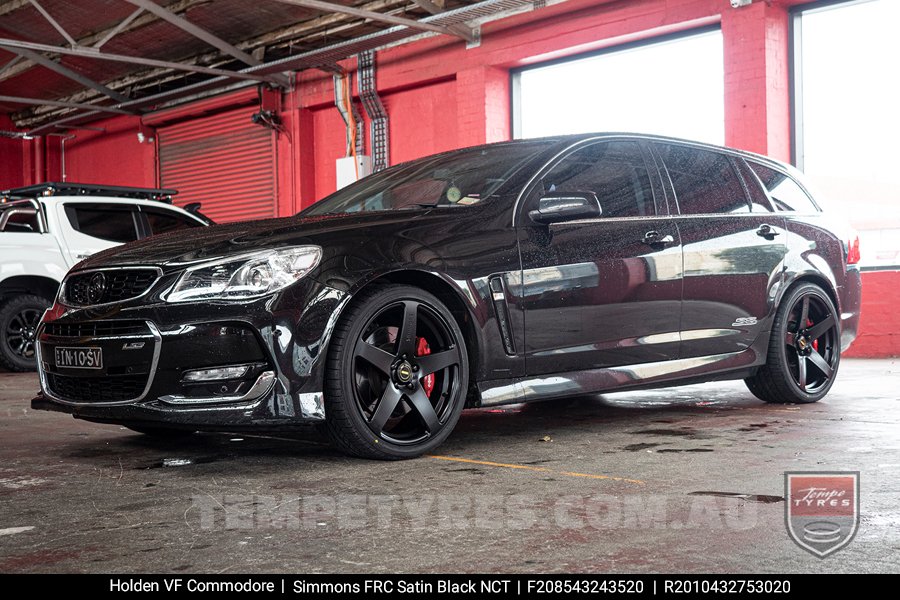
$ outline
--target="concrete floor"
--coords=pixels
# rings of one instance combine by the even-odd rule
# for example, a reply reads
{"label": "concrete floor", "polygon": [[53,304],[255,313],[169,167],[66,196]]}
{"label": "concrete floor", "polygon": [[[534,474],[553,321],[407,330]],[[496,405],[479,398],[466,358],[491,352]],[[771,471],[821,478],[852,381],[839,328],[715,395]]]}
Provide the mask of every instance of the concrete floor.
{"label": "concrete floor", "polygon": [[[0,572],[514,572],[622,571],[627,572],[900,572],[900,405],[898,361],[845,360],[836,386],[822,403],[804,406],[771,406],[755,400],[740,382],[718,383],[464,413],[455,433],[437,455],[396,464],[345,458],[317,440],[205,434],[178,441],[155,441],[121,428],[83,423],[61,414],[31,411],[28,401],[37,387],[35,375],[0,374]],[[850,546],[822,561],[801,550],[788,538],[784,525],[783,474],[787,470],[857,470],[861,472],[861,525]]]}

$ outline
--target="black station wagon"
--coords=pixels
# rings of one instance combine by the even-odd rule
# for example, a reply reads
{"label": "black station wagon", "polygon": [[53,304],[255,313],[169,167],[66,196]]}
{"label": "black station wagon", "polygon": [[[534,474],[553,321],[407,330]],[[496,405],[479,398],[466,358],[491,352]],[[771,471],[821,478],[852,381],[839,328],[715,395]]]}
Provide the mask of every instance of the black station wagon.
{"label": "black station wagon", "polygon": [[632,134],[597,134],[500,143],[450,152],[391,167],[334,193],[293,217],[225,225],[163,235],[103,252],[73,267],[37,331],[41,392],[32,405],[156,435],[207,430],[277,429],[318,423],[341,450],[360,456],[387,459],[414,457],[435,448],[447,438],[464,409],[601,392],[723,379],[744,379],[752,394],[770,403],[807,403],[822,399],[835,381],[841,353],[856,336],[860,304],[859,247],[853,232],[820,207],[795,169],[759,155],[674,139]]}

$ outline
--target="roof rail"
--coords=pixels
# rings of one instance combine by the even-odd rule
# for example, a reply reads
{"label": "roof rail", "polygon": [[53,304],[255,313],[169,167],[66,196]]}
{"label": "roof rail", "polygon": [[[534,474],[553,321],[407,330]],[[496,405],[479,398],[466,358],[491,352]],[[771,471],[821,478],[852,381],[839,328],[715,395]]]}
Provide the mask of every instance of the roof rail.
{"label": "roof rail", "polygon": [[172,196],[178,194],[177,190],[171,189],[145,188],[64,182],[47,182],[43,183],[0,191],[0,200],[7,201],[18,198],[30,198],[52,196],[93,196],[118,197],[159,201],[168,203],[172,203]]}

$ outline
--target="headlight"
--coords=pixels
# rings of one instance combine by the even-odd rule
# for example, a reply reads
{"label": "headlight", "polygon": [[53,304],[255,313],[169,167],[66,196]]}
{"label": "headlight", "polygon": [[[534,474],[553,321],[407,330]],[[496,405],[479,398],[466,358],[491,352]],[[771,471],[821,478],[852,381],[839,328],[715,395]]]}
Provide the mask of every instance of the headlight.
{"label": "headlight", "polygon": [[319,246],[300,246],[276,250],[268,250],[198,265],[187,269],[166,297],[167,302],[178,302],[214,299],[239,300],[259,297],[282,289],[302,278],[319,264],[322,252]]}

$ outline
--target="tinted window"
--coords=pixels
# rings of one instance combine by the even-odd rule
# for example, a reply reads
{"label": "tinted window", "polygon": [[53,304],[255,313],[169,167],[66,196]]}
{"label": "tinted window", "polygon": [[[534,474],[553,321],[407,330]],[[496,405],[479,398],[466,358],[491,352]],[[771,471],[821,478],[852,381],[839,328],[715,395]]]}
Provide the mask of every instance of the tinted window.
{"label": "tinted window", "polygon": [[151,235],[153,235],[201,226],[194,220],[171,211],[142,207],[141,211],[145,214],[149,224]]}
{"label": "tinted window", "polygon": [[302,211],[303,216],[357,212],[414,209],[433,206],[463,207],[485,202],[501,194],[503,186],[542,152],[548,149],[548,143],[544,141],[516,142],[468,149],[437,155],[398,165],[366,177],[340,190]]}
{"label": "tinted window", "polygon": [[567,156],[541,179],[543,192],[594,192],[600,201],[603,217],[634,217],[656,215],[650,178],[638,144],[634,142],[601,142],[584,147]]}
{"label": "tinted window", "polygon": [[672,182],[681,214],[707,214],[716,213],[723,214],[746,213],[750,211],[750,206],[742,183],[729,157],[720,153],[688,147],[664,144],[658,146]]}
{"label": "tinted window", "polygon": [[757,177],[750,168],[745,160],[737,158],[735,163],[746,185],[750,199],[752,212],[757,213],[772,213],[773,209],[766,192],[761,185]]}
{"label": "tinted window", "polygon": [[69,204],[64,207],[68,218],[73,229],[89,236],[109,241],[122,243],[137,240],[137,235],[131,208],[106,204]]}
{"label": "tinted window", "polygon": [[748,161],[751,168],[756,174],[768,192],[778,211],[794,211],[806,213],[819,211],[801,187],[791,178],[785,174],[760,164]]}

